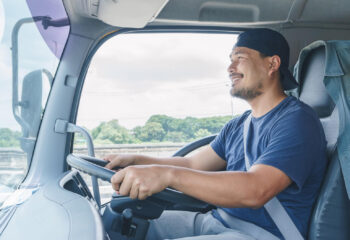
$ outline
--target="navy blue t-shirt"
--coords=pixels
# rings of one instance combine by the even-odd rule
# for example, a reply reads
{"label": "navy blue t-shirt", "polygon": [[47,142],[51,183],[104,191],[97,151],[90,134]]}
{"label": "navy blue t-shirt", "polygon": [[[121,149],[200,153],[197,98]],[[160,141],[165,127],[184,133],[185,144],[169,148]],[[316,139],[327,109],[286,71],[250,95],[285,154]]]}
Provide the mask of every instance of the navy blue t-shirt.
{"label": "navy blue t-shirt", "polygon": [[[324,175],[327,163],[326,152],[326,142],[322,126],[316,113],[307,105],[293,97],[287,97],[277,106],[261,117],[257,118],[252,117],[247,136],[247,153],[252,165],[257,164],[263,164],[272,166],[277,168],[284,172],[292,180],[292,184],[282,192],[277,195],[277,197],[286,210],[297,227],[304,237],[306,236],[308,223],[312,208],[314,202]],[[218,155],[227,162],[226,171],[246,171],[243,146],[243,129],[244,121],[251,111],[249,111],[227,123],[211,144],[211,146]],[[221,208],[231,215],[241,219],[255,224],[263,228],[277,236],[283,238],[281,234],[265,209],[263,207],[258,209],[242,208]]]}

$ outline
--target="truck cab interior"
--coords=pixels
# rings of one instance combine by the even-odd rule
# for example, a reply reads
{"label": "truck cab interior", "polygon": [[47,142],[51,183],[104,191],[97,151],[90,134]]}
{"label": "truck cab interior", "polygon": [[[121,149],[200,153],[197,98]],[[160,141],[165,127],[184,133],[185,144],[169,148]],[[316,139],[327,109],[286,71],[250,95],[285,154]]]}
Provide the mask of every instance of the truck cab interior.
{"label": "truck cab interior", "polygon": [[[150,36],[151,42],[162,38],[163,34],[184,36],[196,34],[198,44],[211,36],[228,36],[233,39],[241,32],[247,29],[264,27],[279,31],[287,40],[290,47],[290,68],[299,84],[298,88],[287,92],[311,106],[318,114],[326,134],[329,166],[311,216],[307,238],[311,240],[350,239],[350,67],[350,2],[346,0],[216,0],[147,0],[47,0],[41,3],[31,0],[14,3],[0,0],[0,61],[0,66],[4,91],[0,111],[10,118],[0,121],[0,133],[16,125],[18,148],[23,154],[19,158],[13,146],[2,143],[10,140],[0,135],[0,158],[2,163],[0,176],[0,238],[5,240],[28,239],[144,239],[151,219],[158,218],[165,209],[182,209],[206,212],[214,206],[172,189],[167,189],[142,201],[110,193],[106,202],[101,201],[101,180],[109,182],[114,172],[103,167],[107,162],[95,157],[97,150],[94,146],[94,133],[89,133],[79,122],[79,108],[93,106],[83,102],[88,76],[95,74],[97,79],[107,72],[107,68],[91,73],[95,55],[113,40],[125,36]],[[211,142],[215,136],[203,134],[173,152],[173,156],[184,156]],[[87,150],[85,156],[74,151],[77,133],[82,134]],[[134,60],[128,60],[127,76],[142,71],[135,64]],[[164,62],[146,70],[154,75],[169,63]],[[117,54],[107,63],[118,70]],[[17,161],[24,166],[14,172],[11,167]],[[126,107],[133,108],[132,99],[120,103]],[[173,40],[163,51],[176,46],[177,42]],[[135,51],[140,52],[144,47],[141,40]],[[154,50],[154,55],[149,57],[149,61],[163,52]],[[167,74],[176,76],[177,65]],[[30,39],[40,39],[44,45],[40,46]],[[93,119],[99,119],[101,114],[97,111]],[[133,49],[126,49],[127,54],[133,55]],[[187,63],[185,57],[178,64],[183,65]],[[126,48],[121,40],[118,47]],[[227,59],[231,49],[227,49]],[[103,94],[103,98],[108,98],[108,94]],[[85,173],[92,177],[84,177]]]}

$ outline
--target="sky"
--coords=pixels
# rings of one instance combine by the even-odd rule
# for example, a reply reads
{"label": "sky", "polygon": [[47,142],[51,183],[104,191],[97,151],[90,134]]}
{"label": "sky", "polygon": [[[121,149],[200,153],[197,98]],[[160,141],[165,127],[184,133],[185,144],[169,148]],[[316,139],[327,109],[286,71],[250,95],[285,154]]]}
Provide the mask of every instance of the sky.
{"label": "sky", "polygon": [[244,101],[230,97],[229,91],[231,86],[227,71],[231,49],[236,40],[236,36],[227,34],[186,34],[176,33],[166,34],[128,34],[116,36],[104,44],[97,52],[92,61],[86,78],[79,109],[77,122],[90,129],[97,126],[101,121],[107,121],[113,119],[118,119],[121,125],[130,129],[136,126],[144,124],[152,114],[165,114],[169,116],[180,118],[189,117],[202,117],[219,116],[240,114],[249,108]]}
{"label": "sky", "polygon": [[[151,115],[158,114],[163,114],[177,118],[223,116],[240,114],[249,108],[247,103],[239,99],[230,97],[230,83],[227,72],[227,68],[229,64],[229,55],[237,37],[231,34],[172,34],[158,33],[156,34],[124,34],[118,35],[107,41],[97,52],[91,62],[85,82],[78,114],[77,123],[90,129],[98,126],[101,122],[118,119],[121,125],[130,129],[144,124]],[[20,8],[11,1],[4,1],[5,14],[0,5],[0,71],[2,75],[0,82],[0,128],[9,128],[13,130],[19,130],[20,126],[14,119],[12,112],[12,84],[11,47],[10,38],[13,25],[19,19],[31,15],[26,7]],[[21,28],[19,37],[20,67],[19,76],[20,84],[24,76],[31,71],[44,68],[50,70],[54,75],[58,60],[50,51],[43,41],[34,24],[29,24]],[[46,87],[43,102],[48,93],[48,87],[46,83]]]}
{"label": "sky", "polygon": [[[13,88],[12,83],[12,54],[11,50],[12,46],[11,39],[12,30],[16,22],[23,18],[32,17],[25,1],[0,1],[0,70],[1,74],[0,83],[0,128],[9,128],[13,130],[20,130],[20,126],[15,120],[12,111],[12,92]],[[19,69],[19,84],[18,93],[20,97],[22,90],[21,88],[23,78],[29,73],[36,70],[45,69],[54,74],[59,61],[44,42],[35,24],[29,23],[30,24],[25,24],[20,28],[18,38],[18,48],[19,59],[18,63]],[[43,75],[43,102],[45,102],[49,89],[48,79]]]}

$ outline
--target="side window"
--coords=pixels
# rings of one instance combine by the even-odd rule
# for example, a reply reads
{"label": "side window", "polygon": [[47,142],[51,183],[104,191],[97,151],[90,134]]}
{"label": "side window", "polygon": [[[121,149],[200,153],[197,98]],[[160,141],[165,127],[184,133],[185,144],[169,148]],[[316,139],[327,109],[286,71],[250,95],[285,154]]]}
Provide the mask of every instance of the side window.
{"label": "side window", "polygon": [[[61,1],[48,1],[38,4],[34,1],[0,1],[0,71],[1,75],[0,82],[0,186],[0,206],[22,182],[29,168],[46,103],[57,67],[70,30],[67,16]],[[47,28],[43,25],[45,20],[67,19],[65,23]]]}
{"label": "side window", "polygon": [[[215,34],[149,33],[147,34],[130,34],[118,35],[106,42],[96,53],[91,63],[85,82],[78,113],[77,124],[90,130],[94,140],[96,157],[102,157],[107,154],[116,153],[137,153],[155,156],[170,156],[177,150],[188,143],[209,135],[217,134],[227,121],[248,109],[248,105],[241,100],[232,98],[229,93],[231,85],[227,72],[227,68],[230,62],[229,55],[236,39],[236,34]],[[81,136],[75,136],[74,153],[87,153],[84,140]],[[100,183],[102,198],[102,202],[107,201],[112,190],[109,184]]]}

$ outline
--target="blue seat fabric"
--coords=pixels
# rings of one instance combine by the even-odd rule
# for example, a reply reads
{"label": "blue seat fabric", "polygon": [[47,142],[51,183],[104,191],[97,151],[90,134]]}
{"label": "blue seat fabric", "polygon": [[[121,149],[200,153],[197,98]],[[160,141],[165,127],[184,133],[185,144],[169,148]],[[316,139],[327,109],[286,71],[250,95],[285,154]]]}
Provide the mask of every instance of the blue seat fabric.
{"label": "blue seat fabric", "polygon": [[322,44],[312,44],[308,47],[301,54],[295,70],[295,76],[300,85],[296,92],[292,93],[302,101],[311,106],[318,114],[323,125],[326,136],[329,160],[329,164],[325,178],[321,187],[319,196],[315,203],[313,211],[310,220],[308,239],[313,240],[328,240],[332,239],[337,240],[350,240],[350,203],[346,189],[337,149],[337,142],[339,134],[339,115],[337,106],[328,94],[324,83],[326,64],[326,56],[331,53],[326,52],[325,42]]}

